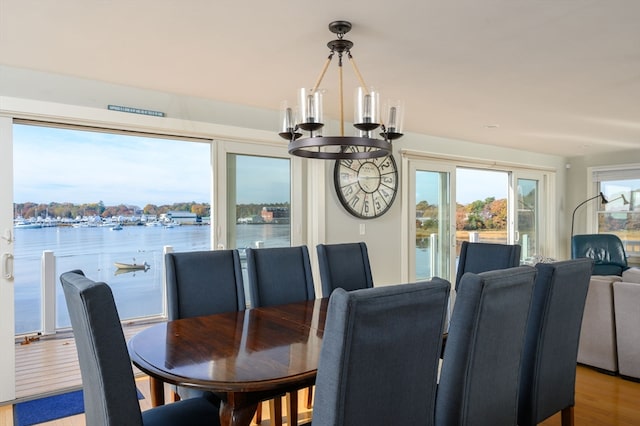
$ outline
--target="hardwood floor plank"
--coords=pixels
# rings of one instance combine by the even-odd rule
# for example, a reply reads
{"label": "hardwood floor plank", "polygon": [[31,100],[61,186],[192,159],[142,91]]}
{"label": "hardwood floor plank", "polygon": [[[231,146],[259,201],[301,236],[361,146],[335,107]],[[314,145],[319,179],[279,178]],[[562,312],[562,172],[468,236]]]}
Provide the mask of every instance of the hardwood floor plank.
{"label": "hardwood floor plank", "polygon": [[[625,380],[617,376],[612,376],[601,373],[591,368],[579,365],[577,368],[574,417],[576,425],[585,426],[635,426],[640,425],[640,383]],[[543,426],[560,426],[562,421],[559,413],[539,424]]]}

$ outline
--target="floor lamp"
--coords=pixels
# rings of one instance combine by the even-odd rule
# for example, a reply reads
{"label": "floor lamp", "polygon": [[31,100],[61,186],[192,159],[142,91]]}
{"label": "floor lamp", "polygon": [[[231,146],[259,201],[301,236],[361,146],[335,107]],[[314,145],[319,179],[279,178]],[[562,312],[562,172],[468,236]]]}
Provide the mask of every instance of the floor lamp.
{"label": "floor lamp", "polygon": [[578,209],[579,208],[583,205],[590,201],[594,200],[598,198],[601,198],[601,202],[602,204],[606,204],[609,202],[601,191],[599,194],[593,197],[589,198],[577,205],[575,209],[573,211],[572,217],[571,236],[571,240],[574,235],[574,228],[575,214]]}
{"label": "floor lamp", "polygon": [[[609,202],[601,191],[599,194],[586,200],[582,202],[574,209],[572,217],[571,238],[573,237],[574,233],[574,226],[575,214],[579,207],[590,201],[598,198],[599,196],[601,199],[601,204],[607,204]],[[620,196],[610,201],[615,201],[622,198],[624,205],[628,205],[629,202],[623,193]]]}

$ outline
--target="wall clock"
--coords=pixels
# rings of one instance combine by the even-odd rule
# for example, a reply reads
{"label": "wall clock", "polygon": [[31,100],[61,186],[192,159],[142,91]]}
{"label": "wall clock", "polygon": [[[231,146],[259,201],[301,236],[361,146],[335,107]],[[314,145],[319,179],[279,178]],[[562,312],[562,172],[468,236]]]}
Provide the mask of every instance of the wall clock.
{"label": "wall clock", "polygon": [[[394,201],[398,187],[397,167],[393,155],[385,157],[369,159],[351,159],[337,160],[334,169],[334,184],[339,199],[343,207],[351,214],[359,218],[366,219],[379,217],[388,211]],[[367,149],[363,147],[350,147],[353,151]]]}

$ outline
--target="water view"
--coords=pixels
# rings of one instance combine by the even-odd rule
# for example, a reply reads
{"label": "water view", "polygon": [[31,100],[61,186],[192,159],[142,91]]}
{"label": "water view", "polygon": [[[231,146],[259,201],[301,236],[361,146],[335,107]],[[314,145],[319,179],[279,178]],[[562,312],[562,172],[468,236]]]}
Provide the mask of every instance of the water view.
{"label": "water view", "polygon": [[[53,251],[56,259],[56,277],[67,270],[80,269],[91,279],[106,282],[111,286],[121,319],[129,319],[160,315],[163,311],[163,290],[162,286],[163,266],[163,246],[172,246],[175,252],[205,250],[210,249],[210,225],[184,225],[170,228],[142,226],[124,226],[122,230],[114,231],[107,227],[47,227],[36,229],[16,229],[14,253],[15,259],[15,330],[17,335],[41,330],[41,273],[42,253],[46,250]],[[257,240],[263,242],[265,247],[289,245],[290,231],[289,225],[273,224],[243,225],[236,226],[236,246],[242,248],[256,245]],[[56,328],[70,327],[64,296],[58,281],[56,281]],[[143,264],[148,263],[148,268],[140,270],[116,269],[115,262]]]}

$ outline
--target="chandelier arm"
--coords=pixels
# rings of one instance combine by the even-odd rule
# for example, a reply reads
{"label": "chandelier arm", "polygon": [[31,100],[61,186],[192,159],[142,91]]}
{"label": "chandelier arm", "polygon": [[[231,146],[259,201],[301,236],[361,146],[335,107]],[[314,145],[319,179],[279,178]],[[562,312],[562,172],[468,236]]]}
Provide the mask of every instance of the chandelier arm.
{"label": "chandelier arm", "polygon": [[366,86],[366,85],[363,78],[353,57],[349,51],[348,54],[349,62],[351,63],[355,73],[361,85],[364,89],[366,94],[370,93],[369,92],[368,86]]}
{"label": "chandelier arm", "polygon": [[317,79],[315,84],[312,89],[311,92],[312,93],[316,92],[329,66],[335,52],[331,52],[331,53],[328,57]]}

